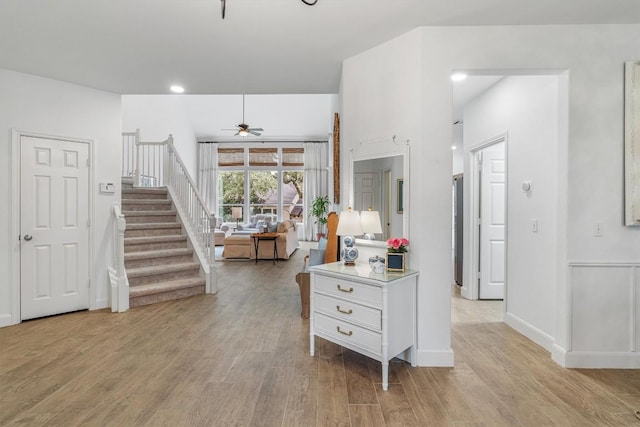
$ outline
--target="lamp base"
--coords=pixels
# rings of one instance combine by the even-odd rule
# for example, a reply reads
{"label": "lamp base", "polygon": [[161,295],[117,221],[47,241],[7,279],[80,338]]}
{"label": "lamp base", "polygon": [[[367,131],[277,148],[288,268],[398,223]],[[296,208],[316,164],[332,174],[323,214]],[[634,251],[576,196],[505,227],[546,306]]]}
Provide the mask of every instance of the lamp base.
{"label": "lamp base", "polygon": [[355,261],[344,261],[344,265],[347,266],[355,266]]}

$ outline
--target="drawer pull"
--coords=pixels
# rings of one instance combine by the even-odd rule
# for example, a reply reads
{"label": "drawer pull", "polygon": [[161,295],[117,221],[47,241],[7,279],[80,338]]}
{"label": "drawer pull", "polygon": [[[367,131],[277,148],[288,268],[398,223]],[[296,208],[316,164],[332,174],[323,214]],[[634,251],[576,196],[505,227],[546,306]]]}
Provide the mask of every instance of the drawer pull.
{"label": "drawer pull", "polygon": [[342,292],[348,293],[352,293],[353,292],[353,288],[347,288],[349,289],[342,288],[340,284],[338,284],[337,287],[338,290]]}
{"label": "drawer pull", "polygon": [[352,336],[353,334],[353,332],[352,331],[346,332],[342,331],[338,325],[336,328],[338,332],[344,335],[348,336]]}
{"label": "drawer pull", "polygon": [[344,314],[348,314],[349,315],[353,313],[353,311],[354,310],[350,309],[347,311],[341,309],[339,305],[336,306],[337,311]]}

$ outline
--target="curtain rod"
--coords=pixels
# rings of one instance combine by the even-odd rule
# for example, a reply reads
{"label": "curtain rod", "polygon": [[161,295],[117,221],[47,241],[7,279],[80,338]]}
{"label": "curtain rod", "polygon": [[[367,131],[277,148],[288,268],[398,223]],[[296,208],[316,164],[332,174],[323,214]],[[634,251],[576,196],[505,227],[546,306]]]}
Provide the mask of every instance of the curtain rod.
{"label": "curtain rod", "polygon": [[293,143],[297,144],[306,143],[328,143],[328,140],[288,140],[284,141],[274,140],[257,140],[237,141],[233,141],[223,140],[221,141],[198,141],[199,144],[212,144],[216,143],[221,144],[240,144],[244,143],[249,144],[253,143],[270,144],[282,144]]}

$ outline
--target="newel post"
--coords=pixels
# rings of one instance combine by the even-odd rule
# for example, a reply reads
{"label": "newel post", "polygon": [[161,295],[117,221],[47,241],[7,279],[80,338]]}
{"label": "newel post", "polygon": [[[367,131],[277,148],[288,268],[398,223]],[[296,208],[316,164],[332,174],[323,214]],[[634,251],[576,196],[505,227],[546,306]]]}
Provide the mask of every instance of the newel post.
{"label": "newel post", "polygon": [[215,229],[216,219],[215,214],[211,214],[209,218],[209,250],[208,252],[209,276],[207,279],[207,284],[208,292],[212,294],[217,294],[218,290],[217,283],[217,271],[215,263]]}

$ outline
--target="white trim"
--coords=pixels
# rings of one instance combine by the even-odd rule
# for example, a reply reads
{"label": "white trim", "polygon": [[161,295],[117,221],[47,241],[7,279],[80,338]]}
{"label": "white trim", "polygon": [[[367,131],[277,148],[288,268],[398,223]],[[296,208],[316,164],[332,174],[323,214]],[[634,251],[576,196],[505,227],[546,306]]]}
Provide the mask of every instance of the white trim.
{"label": "white trim", "polygon": [[[463,266],[463,270],[466,269],[469,273],[463,276],[463,283],[461,291],[461,295],[465,298],[471,300],[479,300],[479,286],[478,273],[480,268],[479,261],[479,225],[478,221],[480,205],[479,194],[479,187],[480,183],[478,163],[478,156],[481,151],[493,145],[504,142],[505,146],[504,152],[505,158],[505,184],[504,193],[505,220],[504,231],[505,235],[504,244],[505,245],[504,252],[505,256],[504,263],[504,275],[505,279],[503,301],[503,317],[506,313],[508,285],[508,272],[507,268],[508,248],[508,171],[509,167],[508,154],[508,131],[496,136],[469,148],[469,199],[471,202],[471,210],[468,229],[469,237],[469,246],[467,259]],[[465,276],[469,279],[465,281]]]}
{"label": "white trim", "polygon": [[20,208],[21,204],[20,195],[21,182],[20,177],[20,141],[22,136],[73,142],[87,144],[89,156],[88,196],[90,225],[88,232],[89,259],[88,272],[91,285],[89,289],[87,305],[90,310],[101,309],[109,305],[103,305],[102,301],[96,301],[97,292],[93,267],[94,252],[93,243],[95,239],[95,206],[94,173],[95,168],[93,148],[96,140],[39,133],[12,128],[11,133],[10,153],[11,157],[10,170],[11,188],[11,203],[10,236],[14,236],[15,240],[12,246],[12,251],[9,276],[9,295],[11,307],[11,324],[21,323],[20,293],[21,278],[20,273],[20,245],[17,239],[20,234]]}
{"label": "white trim", "polygon": [[551,353],[556,339],[553,337],[535,327],[516,316],[511,313],[506,313],[504,317],[505,323],[509,326],[535,343],[541,346]]}
{"label": "white trim", "polygon": [[437,351],[423,350],[417,349],[417,366],[422,367],[454,367],[454,352],[450,349],[446,351]]}
{"label": "white trim", "polygon": [[[101,309],[110,308],[109,298],[101,298],[96,300],[93,308],[90,308],[90,310],[96,310]],[[92,286],[93,290],[94,286]]]}
{"label": "white trim", "polygon": [[2,314],[4,315],[0,315],[0,328],[3,327],[12,325],[12,315],[10,314]]}
{"label": "white trim", "polygon": [[640,369],[640,353],[636,352],[601,352],[579,351],[565,353],[564,367],[569,368],[602,369]]}

